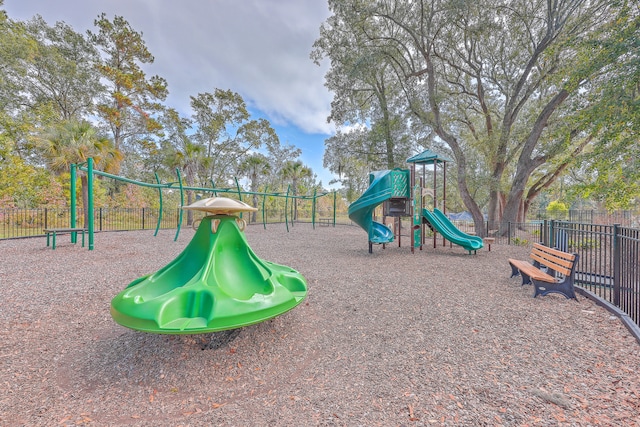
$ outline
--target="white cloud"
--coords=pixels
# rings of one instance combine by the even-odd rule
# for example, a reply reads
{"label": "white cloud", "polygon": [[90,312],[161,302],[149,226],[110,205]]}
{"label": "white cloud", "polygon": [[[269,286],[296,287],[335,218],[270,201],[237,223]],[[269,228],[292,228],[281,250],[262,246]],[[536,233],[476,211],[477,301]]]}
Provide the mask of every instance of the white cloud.
{"label": "white cloud", "polygon": [[78,31],[95,30],[93,22],[104,11],[110,20],[115,15],[123,16],[135,30],[143,33],[143,38],[155,59],[155,63],[144,68],[148,74],[162,76],[168,81],[170,94],[168,104],[185,114],[189,114],[189,97],[204,92],[213,92],[214,88],[230,89],[241,94],[250,105],[264,112],[269,120],[281,125],[293,125],[308,133],[331,133],[332,127],[325,122],[329,112],[331,96],[323,85],[325,69],[314,64],[309,58],[313,42],[317,38],[320,25],[329,14],[326,3],[321,0],[196,0],[181,2],[173,0],[85,0],[58,0],[54,2],[43,2],[39,0],[5,0],[4,7],[10,18],[25,20],[39,13],[50,25],[57,21],[64,21]]}

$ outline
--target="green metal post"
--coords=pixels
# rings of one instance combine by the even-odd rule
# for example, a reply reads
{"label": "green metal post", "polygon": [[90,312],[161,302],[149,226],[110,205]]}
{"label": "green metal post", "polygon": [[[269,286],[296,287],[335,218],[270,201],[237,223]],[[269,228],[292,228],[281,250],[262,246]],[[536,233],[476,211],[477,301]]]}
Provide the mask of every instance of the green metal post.
{"label": "green metal post", "polygon": [[184,192],[183,188],[182,179],[178,168],[176,168],[176,174],[177,174],[180,191],[180,195],[181,205],[179,211],[179,216],[176,233],[173,241],[177,241],[179,234],[183,218],[183,211],[182,206],[184,206]]}
{"label": "green metal post", "polygon": [[337,193],[334,189],[333,198],[333,227],[335,227],[336,223],[336,195]]}
{"label": "green metal post", "polygon": [[316,197],[317,191],[314,187],[314,191],[312,203],[312,228],[315,229],[315,223],[316,205]]}
{"label": "green metal post", "polygon": [[266,231],[266,209],[265,211],[266,204],[266,200],[268,189],[268,184],[267,186],[266,184],[265,189],[263,196],[262,213],[263,223],[263,227]]}
{"label": "green metal post", "polygon": [[88,218],[85,218],[85,223],[87,224],[88,232],[88,249],[93,251],[94,247],[94,209],[93,186],[93,159],[88,157],[87,166],[87,175],[88,207],[87,212]]}
{"label": "green metal post", "polygon": [[288,201],[290,189],[291,186],[289,184],[285,198],[285,221],[287,232],[289,232],[288,219],[288,213],[287,215],[288,209]]}
{"label": "green metal post", "polygon": [[[236,184],[238,194],[239,198],[239,201],[243,202],[242,201],[242,196],[241,191],[237,177],[234,177]],[[240,212],[239,215],[240,218],[242,218],[244,213]]]}
{"label": "green metal post", "polygon": [[[76,194],[77,178],[77,170],[76,164],[71,164],[70,167],[70,210],[70,228],[76,228],[76,224],[77,220],[76,218],[77,212]],[[72,243],[77,243],[77,236],[72,232],[71,239]]]}
{"label": "green metal post", "polygon": [[212,188],[213,196],[216,197],[218,196],[216,189],[215,184],[213,180],[210,180]]}
{"label": "green metal post", "polygon": [[155,173],[156,182],[158,183],[159,205],[159,210],[157,223],[155,233],[154,231],[154,236],[157,236],[158,233],[161,225],[161,223],[163,212],[163,201],[162,188],[160,187],[161,183],[161,182],[157,173]]}

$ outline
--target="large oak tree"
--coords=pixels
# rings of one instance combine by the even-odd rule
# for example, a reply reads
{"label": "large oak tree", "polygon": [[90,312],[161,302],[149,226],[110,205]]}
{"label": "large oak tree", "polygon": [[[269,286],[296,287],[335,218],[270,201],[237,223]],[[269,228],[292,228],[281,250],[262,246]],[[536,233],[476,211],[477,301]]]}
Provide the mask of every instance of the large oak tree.
{"label": "large oak tree", "polygon": [[[590,84],[608,63],[595,61],[587,62],[579,55],[583,43],[616,18],[623,2],[574,0],[481,0],[473,3],[448,0],[391,1],[331,0],[329,5],[333,14],[322,27],[320,41],[316,44],[332,62],[331,70],[344,69],[345,58],[365,52],[370,61],[350,62],[351,66],[380,69],[391,67],[397,77],[397,84],[405,100],[405,107],[424,128],[424,134],[431,132],[436,142],[444,142],[455,160],[457,185],[463,202],[472,215],[479,235],[485,233],[481,203],[473,197],[475,184],[484,182],[488,189],[489,201],[487,208],[490,223],[520,220],[524,212],[524,195],[533,174],[543,167],[548,167],[549,177],[557,176],[550,166],[555,164],[561,169],[567,153],[580,153],[589,137],[582,125],[564,122],[576,100],[584,101],[584,91],[594,89]],[[335,98],[353,96],[347,91],[338,91]],[[347,39],[352,45],[340,45]],[[608,58],[609,63],[617,59],[613,56]]]}

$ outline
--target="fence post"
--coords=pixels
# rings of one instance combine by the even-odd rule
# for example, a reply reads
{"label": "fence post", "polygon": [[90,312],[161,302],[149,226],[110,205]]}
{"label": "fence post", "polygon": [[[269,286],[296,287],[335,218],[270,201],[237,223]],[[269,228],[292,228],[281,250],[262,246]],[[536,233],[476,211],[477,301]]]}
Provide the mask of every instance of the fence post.
{"label": "fence post", "polygon": [[556,220],[551,220],[550,223],[548,239],[548,247],[555,247],[555,238],[554,240],[555,232],[555,224]]}
{"label": "fence post", "polygon": [[620,228],[620,224],[614,224],[613,227],[613,284],[613,302],[616,307],[620,307],[620,286],[621,256],[621,240],[619,237]]}
{"label": "fence post", "polygon": [[145,207],[143,207],[142,210],[142,230],[145,230]]}

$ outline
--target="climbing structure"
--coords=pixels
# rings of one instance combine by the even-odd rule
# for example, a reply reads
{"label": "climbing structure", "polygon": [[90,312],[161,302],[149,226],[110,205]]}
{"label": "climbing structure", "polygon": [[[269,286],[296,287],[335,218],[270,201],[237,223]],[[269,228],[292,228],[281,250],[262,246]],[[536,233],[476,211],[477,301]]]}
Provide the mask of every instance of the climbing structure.
{"label": "climbing structure", "polygon": [[[428,226],[433,232],[435,248],[437,233],[453,244],[459,245],[471,253],[483,248],[483,240],[478,237],[462,232],[443,214],[446,204],[446,164],[449,160],[427,150],[406,160],[411,164],[411,169],[398,169],[370,172],[370,186],[360,197],[350,205],[348,210],[350,219],[368,232],[369,253],[371,253],[373,244],[384,244],[393,242],[397,235],[399,247],[401,232],[401,217],[412,217],[411,226],[411,251],[418,247],[422,249],[425,233],[424,227]],[[443,176],[443,193],[441,201],[437,196],[436,174],[439,163],[444,165]],[[425,165],[433,165],[433,190],[424,188],[425,174]],[[375,208],[383,204],[383,222],[379,222],[374,219]],[[433,212],[425,208],[424,199],[428,194],[433,200]],[[393,217],[395,231],[384,224],[384,217]],[[423,178],[417,177],[416,165],[422,165]],[[437,208],[439,200],[443,211]]]}
{"label": "climbing structure", "polygon": [[156,272],[136,279],[111,301],[111,315],[116,322],[128,328],[147,332],[170,334],[188,334],[214,332],[246,326],[270,319],[292,309],[303,301],[307,292],[306,280],[296,270],[260,259],[249,246],[244,234],[245,222],[232,214],[256,209],[244,203],[221,196],[201,200],[184,208],[202,211],[211,214],[203,218],[193,238],[181,254],[167,265]]}

